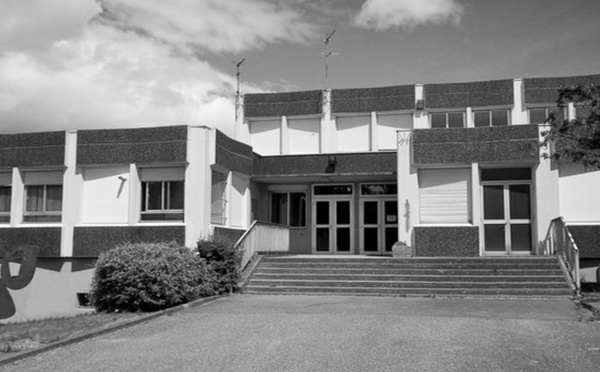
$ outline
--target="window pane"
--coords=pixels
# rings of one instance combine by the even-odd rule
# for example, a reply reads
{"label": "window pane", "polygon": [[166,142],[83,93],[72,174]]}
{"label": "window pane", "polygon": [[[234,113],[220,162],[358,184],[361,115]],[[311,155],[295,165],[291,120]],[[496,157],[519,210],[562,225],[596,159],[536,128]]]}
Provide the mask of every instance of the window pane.
{"label": "window pane", "polygon": [[364,251],[369,252],[378,252],[378,228],[373,227],[371,228],[364,228],[363,233],[363,243]]}
{"label": "window pane", "polygon": [[271,222],[284,225],[287,225],[287,193],[272,193],[271,216]]}
{"label": "window pane", "polygon": [[169,204],[168,209],[175,210],[179,210],[184,209],[184,181],[171,181],[169,187]]}
{"label": "window pane", "polygon": [[306,197],[305,193],[290,193],[290,226],[297,227],[302,227],[306,226]]}
{"label": "window pane", "polygon": [[590,114],[591,110],[591,107],[587,106],[579,106],[577,107],[576,108],[576,116],[579,117],[584,117]]}
{"label": "window pane", "polygon": [[461,112],[456,112],[452,113],[448,113],[448,127],[452,128],[457,127],[464,127],[464,114]]}
{"label": "window pane", "polygon": [[351,229],[349,228],[337,228],[337,251],[340,252],[349,252],[350,250],[350,239]]}
{"label": "window pane", "polygon": [[211,223],[220,225],[225,224],[226,220],[226,204],[227,202],[226,197],[227,175],[223,173],[212,171],[211,178]]}
{"label": "window pane", "polygon": [[551,113],[554,115],[555,119],[559,121],[563,121],[565,117],[564,113],[564,109],[560,108],[551,108],[547,110],[549,114]]}
{"label": "window pane", "polygon": [[540,124],[545,122],[547,118],[546,109],[544,108],[533,108],[529,110],[529,119],[530,123],[535,124]]}
{"label": "window pane", "polygon": [[493,186],[484,186],[483,190],[484,194],[484,219],[504,219],[504,212],[503,185],[495,185]]}
{"label": "window pane", "polygon": [[481,181],[492,181],[515,180],[531,180],[531,168],[495,168],[493,169],[481,169]]}
{"label": "window pane", "polygon": [[530,189],[529,185],[509,185],[510,203],[510,219],[528,219],[531,217],[530,210]]}
{"label": "window pane", "polygon": [[484,226],[485,244],[485,251],[506,251],[505,238],[505,225],[501,224],[488,224]]}
{"label": "window pane", "polygon": [[391,228],[385,228],[385,251],[388,252],[392,251],[392,247],[398,240],[398,229],[395,227]]}
{"label": "window pane", "polygon": [[43,202],[44,186],[27,186],[26,189],[27,196],[26,205],[26,212],[43,212]]}
{"label": "window pane", "polygon": [[446,114],[444,113],[431,113],[430,116],[431,128],[445,128],[446,126]]}
{"label": "window pane", "polygon": [[142,184],[147,188],[146,210],[162,210],[162,182],[147,182]]}
{"label": "window pane", "polygon": [[531,251],[531,224],[511,224],[511,251]]}
{"label": "window pane", "polygon": [[10,212],[11,202],[11,187],[9,186],[1,186],[0,189],[0,212]]}
{"label": "window pane", "polygon": [[348,201],[338,201],[336,204],[336,217],[337,215],[336,222],[338,224],[350,224],[350,202]]}
{"label": "window pane", "polygon": [[396,224],[398,223],[397,214],[397,201],[385,201],[385,205],[384,209],[385,213],[385,223],[388,224]]}
{"label": "window pane", "polygon": [[319,252],[329,251],[329,228],[317,228],[316,231],[316,250]]}
{"label": "window pane", "polygon": [[316,204],[316,224],[320,225],[324,225],[329,224],[329,202],[327,201],[318,201]]}
{"label": "window pane", "polygon": [[365,201],[363,205],[363,220],[364,224],[377,224],[378,222],[378,203],[375,201]]}
{"label": "window pane", "polygon": [[397,194],[397,184],[362,184],[361,187],[361,195],[393,195]]}
{"label": "window pane", "polygon": [[46,192],[46,211],[50,212],[53,211],[62,211],[62,189],[63,189],[62,185],[48,185]]}
{"label": "window pane", "polygon": [[492,111],[491,115],[492,117],[492,126],[503,126],[508,125],[508,111],[506,110],[495,110],[497,111]]}
{"label": "window pane", "polygon": [[322,185],[320,186],[314,186],[314,195],[351,195],[353,191],[352,185]]}
{"label": "window pane", "polygon": [[489,111],[478,111],[474,112],[474,123],[475,127],[489,126],[490,124],[490,116]]}

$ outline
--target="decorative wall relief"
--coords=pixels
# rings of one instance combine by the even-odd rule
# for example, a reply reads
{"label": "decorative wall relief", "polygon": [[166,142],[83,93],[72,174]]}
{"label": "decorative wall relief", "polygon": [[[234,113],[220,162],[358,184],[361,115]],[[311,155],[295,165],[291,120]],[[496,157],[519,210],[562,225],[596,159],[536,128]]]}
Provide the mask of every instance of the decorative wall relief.
{"label": "decorative wall relief", "polygon": [[[32,281],[36,268],[37,259],[40,249],[36,246],[18,246],[7,250],[2,261],[0,269],[0,319],[5,319],[15,315],[16,309],[13,300],[7,288],[14,290],[19,290],[24,288]],[[11,273],[9,263],[14,262],[20,263],[20,268],[18,273],[15,277]]]}

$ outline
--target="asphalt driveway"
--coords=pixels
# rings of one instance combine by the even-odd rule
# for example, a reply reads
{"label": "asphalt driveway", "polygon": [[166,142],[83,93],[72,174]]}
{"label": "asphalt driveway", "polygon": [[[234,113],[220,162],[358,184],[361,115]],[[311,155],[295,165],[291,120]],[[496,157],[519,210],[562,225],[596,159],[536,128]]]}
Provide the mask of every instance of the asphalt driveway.
{"label": "asphalt driveway", "polygon": [[567,299],[545,300],[511,300],[318,296],[277,296],[237,295],[156,319],[147,323],[45,353],[3,368],[7,371],[542,371],[591,371],[600,368],[600,323],[586,321],[590,314]]}

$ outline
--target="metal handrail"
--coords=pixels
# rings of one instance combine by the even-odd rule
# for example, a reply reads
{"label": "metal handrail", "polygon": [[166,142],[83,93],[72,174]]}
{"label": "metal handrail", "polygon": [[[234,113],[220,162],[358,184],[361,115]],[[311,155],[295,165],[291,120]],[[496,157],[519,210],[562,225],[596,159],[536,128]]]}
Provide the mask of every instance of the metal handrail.
{"label": "metal handrail", "polygon": [[577,296],[581,290],[580,276],[579,249],[563,218],[559,217],[552,220],[549,227],[548,232],[544,241],[545,250],[545,254],[556,255],[563,261],[568,271]]}

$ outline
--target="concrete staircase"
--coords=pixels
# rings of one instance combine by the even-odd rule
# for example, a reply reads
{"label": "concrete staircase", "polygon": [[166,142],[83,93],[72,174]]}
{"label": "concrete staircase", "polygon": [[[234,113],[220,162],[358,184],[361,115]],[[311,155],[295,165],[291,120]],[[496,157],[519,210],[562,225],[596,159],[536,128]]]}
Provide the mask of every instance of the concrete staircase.
{"label": "concrete staircase", "polygon": [[572,293],[556,258],[535,256],[521,257],[441,258],[415,258],[409,259],[385,257],[351,256],[263,256],[244,288],[244,293],[257,294],[325,294],[348,295],[415,296],[501,296],[513,297],[524,296],[544,297],[567,296]]}

